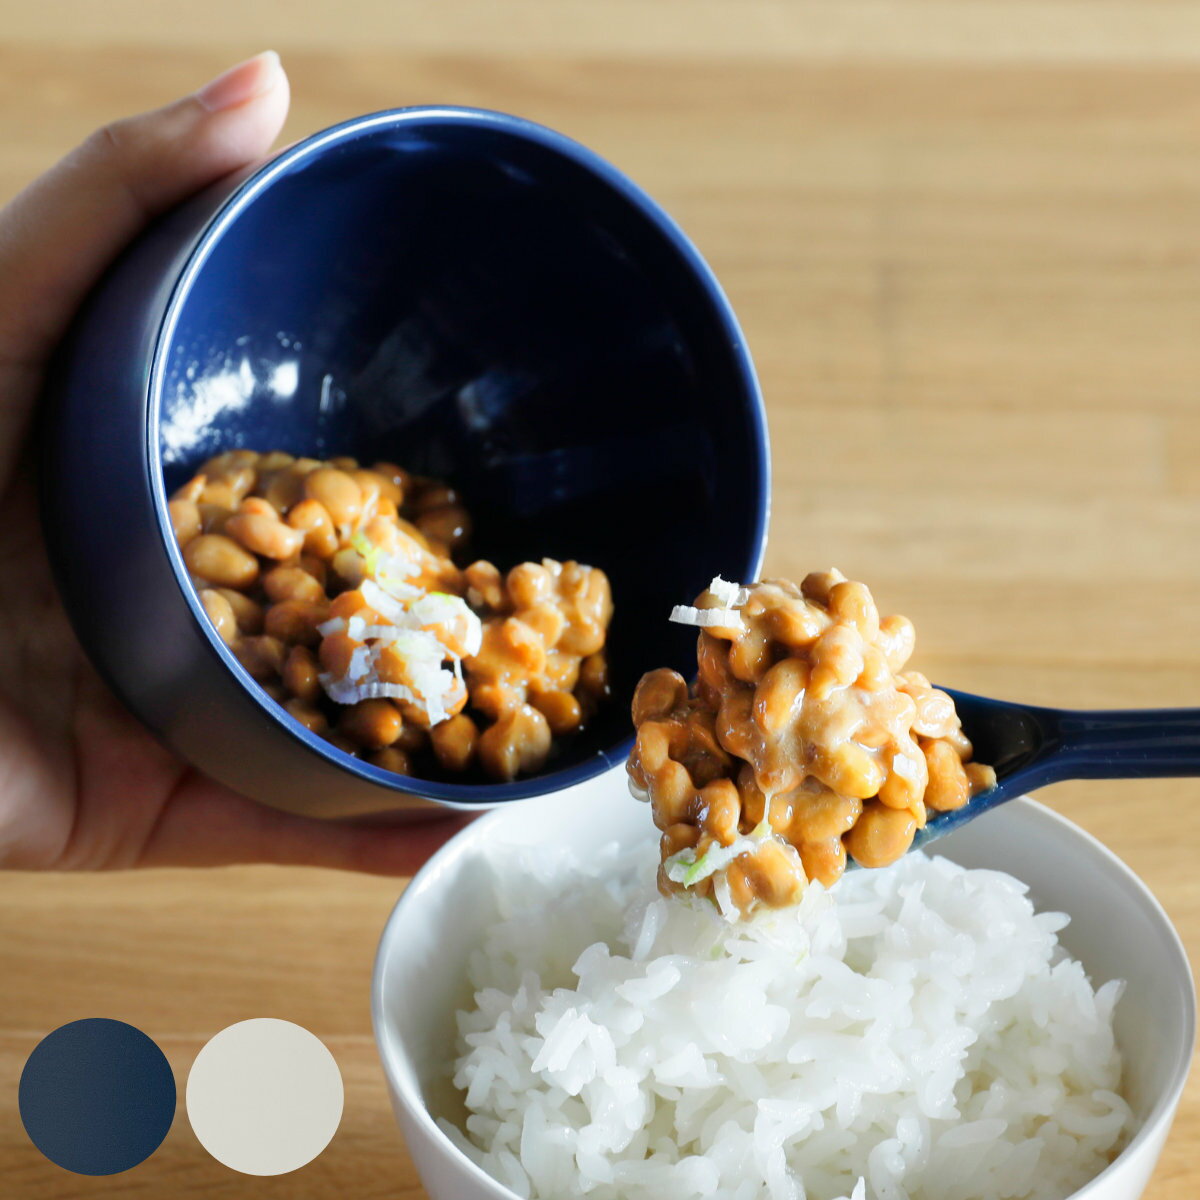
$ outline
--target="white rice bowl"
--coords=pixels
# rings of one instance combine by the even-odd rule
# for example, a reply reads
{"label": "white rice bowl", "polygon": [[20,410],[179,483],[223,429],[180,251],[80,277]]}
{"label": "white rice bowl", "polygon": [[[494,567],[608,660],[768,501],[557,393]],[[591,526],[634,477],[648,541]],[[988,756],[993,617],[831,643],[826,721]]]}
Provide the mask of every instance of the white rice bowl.
{"label": "white rice bowl", "polygon": [[1007,875],[913,853],[887,870],[853,872],[829,892],[813,885],[801,907],[731,926],[708,904],[663,900],[654,889],[655,846],[652,841],[633,853],[609,847],[581,860],[567,849],[513,849],[493,879],[497,917],[469,958],[473,1006],[459,1012],[454,1084],[466,1098],[465,1131],[441,1117],[440,1128],[482,1169],[521,1197],[606,1200],[836,1200],[1062,1200],[1102,1170],[1122,1146],[1134,1121],[1120,1090],[1121,1064],[1113,1033],[1113,1013],[1123,986],[1118,980],[1093,984],[1057,942],[1066,916],[1035,912],[1023,884]]}

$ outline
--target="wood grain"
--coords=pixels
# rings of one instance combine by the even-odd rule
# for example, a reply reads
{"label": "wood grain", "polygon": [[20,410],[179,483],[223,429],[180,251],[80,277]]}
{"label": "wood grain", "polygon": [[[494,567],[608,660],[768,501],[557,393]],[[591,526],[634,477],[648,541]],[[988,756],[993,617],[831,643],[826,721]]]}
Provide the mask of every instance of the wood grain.
{"label": "wood grain", "polygon": [[[769,572],[792,576],[832,563],[872,583],[883,605],[915,619],[927,673],[968,689],[1064,705],[1195,704],[1200,696],[1200,91],[1200,13],[1188,2],[680,0],[371,0],[149,5],[140,0],[66,0],[34,6],[2,0],[0,27],[0,200],[102,121],[160,103],[268,43],[283,51],[295,95],[285,140],[362,111],[424,100],[474,104],[520,112],[583,140],[633,175],[678,218],[716,268],[741,318],[768,397],[775,477]],[[0,1192],[34,1200],[103,1194],[139,1197],[418,1197],[423,1195],[391,1117],[369,1034],[368,983],[374,944],[401,882],[269,867],[97,877],[6,875],[0,885]],[[16,1079],[32,1045],[60,1022],[101,1014],[141,1025],[165,1047],[180,1081],[206,1037],[234,1020],[271,1014],[304,1023],[330,1044],[347,1080],[346,1118],[329,1150],[305,1170],[276,1180],[239,1177],[208,1158],[180,1117],[159,1154],[127,1175],[89,1180],[53,1169],[26,1141],[16,1113]],[[1111,845],[1154,888],[1197,958],[1200,954],[1200,782],[1062,785],[1041,797]],[[1200,1076],[1194,1072],[1149,1200],[1192,1200],[1200,1191]]]}

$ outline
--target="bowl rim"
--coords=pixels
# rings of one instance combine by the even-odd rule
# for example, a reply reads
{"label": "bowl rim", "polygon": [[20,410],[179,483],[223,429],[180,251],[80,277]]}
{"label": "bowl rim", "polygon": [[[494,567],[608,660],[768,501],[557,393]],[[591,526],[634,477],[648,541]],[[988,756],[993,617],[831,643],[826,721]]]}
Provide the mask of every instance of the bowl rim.
{"label": "bowl rim", "polygon": [[[1114,870],[1113,882],[1130,902],[1139,903],[1164,933],[1170,956],[1170,979],[1179,986],[1184,1000],[1185,1044],[1176,1060],[1168,1085],[1158,1096],[1141,1125],[1112,1162],[1064,1200],[1087,1200],[1103,1182],[1125,1169],[1152,1139],[1169,1128],[1190,1073],[1197,1042],[1197,993],[1195,979],[1181,937],[1160,901],[1143,880],[1103,842],[1080,826],[1028,795],[1011,799],[1004,807],[1014,806],[1030,821],[1071,833]],[[394,1067],[404,1057],[398,1039],[392,1038],[383,1004],[387,964],[401,924],[407,917],[406,900],[437,887],[440,881],[460,858],[474,850],[506,813],[499,809],[459,832],[424,864],[399,896],[380,934],[371,980],[371,1016],[377,1054],[392,1093],[422,1130],[477,1180],[501,1191],[506,1200],[519,1200],[517,1195],[477,1165],[442,1131],[420,1097]]]}
{"label": "bowl rim", "polygon": [[299,140],[249,172],[221,202],[203,226],[174,281],[155,335],[146,392],[146,468],[160,537],[178,587],[211,652],[261,710],[300,745],[346,773],[390,792],[433,800],[452,810],[479,811],[515,800],[545,795],[588,781],[625,761],[633,744],[632,732],[615,745],[572,765],[505,783],[457,783],[396,774],[348,755],[303,726],[260,688],[211,625],[194,590],[171,528],[161,454],[160,419],[169,352],[184,303],[205,263],[230,227],[259,196],[296,167],[345,142],[398,126],[470,126],[538,145],[573,162],[639,214],[690,273],[706,306],[721,328],[744,399],[739,417],[748,426],[752,445],[758,450],[755,478],[749,483],[755,504],[754,532],[734,573],[740,578],[757,578],[765,555],[771,496],[771,456],[764,401],[751,356],[731,304],[714,273],[683,229],[641,186],[593,150],[559,132],[522,117],[489,109],[449,105],[417,105],[381,110],[345,120]]}

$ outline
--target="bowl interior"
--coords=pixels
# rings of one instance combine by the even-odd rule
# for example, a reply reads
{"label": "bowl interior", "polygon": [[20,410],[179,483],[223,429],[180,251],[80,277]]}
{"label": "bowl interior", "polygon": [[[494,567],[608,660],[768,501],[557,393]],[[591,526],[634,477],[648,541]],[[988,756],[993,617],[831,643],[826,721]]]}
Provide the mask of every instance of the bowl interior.
{"label": "bowl interior", "polygon": [[[1027,882],[1038,910],[1066,911],[1073,919],[1059,937],[1070,953],[1083,962],[1094,985],[1118,977],[1128,981],[1114,1022],[1125,1065],[1124,1090],[1141,1128],[1165,1121],[1177,1100],[1190,1059],[1195,1019],[1195,999],[1190,971],[1177,935],[1150,893],[1109,851],[1073,825],[1030,800],[1012,802],[939,842],[936,851],[966,866],[1003,869]],[[415,881],[398,906],[381,942],[373,996],[377,1036],[385,1068],[404,1106],[459,1122],[463,1109],[445,1074],[455,1044],[453,1010],[470,1000],[462,965],[494,915],[487,849],[496,845],[567,845],[582,853],[612,839],[628,845],[651,834],[648,810],[628,797],[620,772],[613,772],[565,796],[534,800],[490,816],[458,836]],[[462,1157],[443,1137],[446,1154]]]}
{"label": "bowl interior", "polygon": [[610,574],[617,606],[610,637],[610,670],[617,700],[555,765],[570,765],[625,740],[629,732],[627,699],[641,672],[667,662],[686,669],[694,636],[665,623],[672,604],[689,600],[718,572],[735,579],[756,574],[765,525],[767,461],[760,402],[738,331],[710,273],[668,219],[615,171],[568,140],[512,118],[441,110],[390,114],[302,144],[244,187],[210,229],[178,294],[157,388],[157,446],[169,491],[204,457],[235,446],[395,462],[456,485],[475,521],[473,553],[502,567],[545,556],[589,562]]}

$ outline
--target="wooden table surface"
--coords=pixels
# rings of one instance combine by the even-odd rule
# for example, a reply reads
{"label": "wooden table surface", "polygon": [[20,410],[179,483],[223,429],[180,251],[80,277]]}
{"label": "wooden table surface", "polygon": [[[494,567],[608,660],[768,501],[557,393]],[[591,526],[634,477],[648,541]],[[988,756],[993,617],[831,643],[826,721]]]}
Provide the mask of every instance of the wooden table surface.
{"label": "wooden table surface", "polygon": [[[294,87],[287,140],[365,110],[440,100],[512,110],[556,127],[594,147],[648,188],[689,231],[728,289],[758,364],[769,410],[776,480],[768,573],[794,577],[831,563],[872,584],[885,609],[911,615],[922,635],[917,657],[933,678],[981,692],[1067,706],[1184,705],[1200,701],[1200,12],[1186,3],[730,0],[347,0],[343,4],[57,0],[36,4],[0,2],[0,198],[6,197],[102,120],[162,102],[265,45],[281,50]],[[403,882],[305,870],[242,868],[97,877],[0,876],[0,1194],[26,1200],[81,1196],[367,1198],[424,1195],[391,1118],[369,1031],[368,984],[375,939]],[[347,1081],[344,1124],[326,1154],[296,1174],[270,1180],[239,1176],[207,1158],[181,1114],[158,1154],[128,1174],[91,1180],[54,1169],[25,1139],[16,1108],[17,1077],[29,1050],[52,1027],[83,1016],[115,1016],[144,1028],[165,1047],[181,1084],[200,1045],[225,1024],[262,1014],[290,1018],[313,1029],[333,1049]],[[1151,885],[1200,961],[1200,782],[1063,785],[1040,797],[1107,842]],[[1192,1200],[1200,1193],[1200,1073],[1195,1072],[1149,1198]]]}

